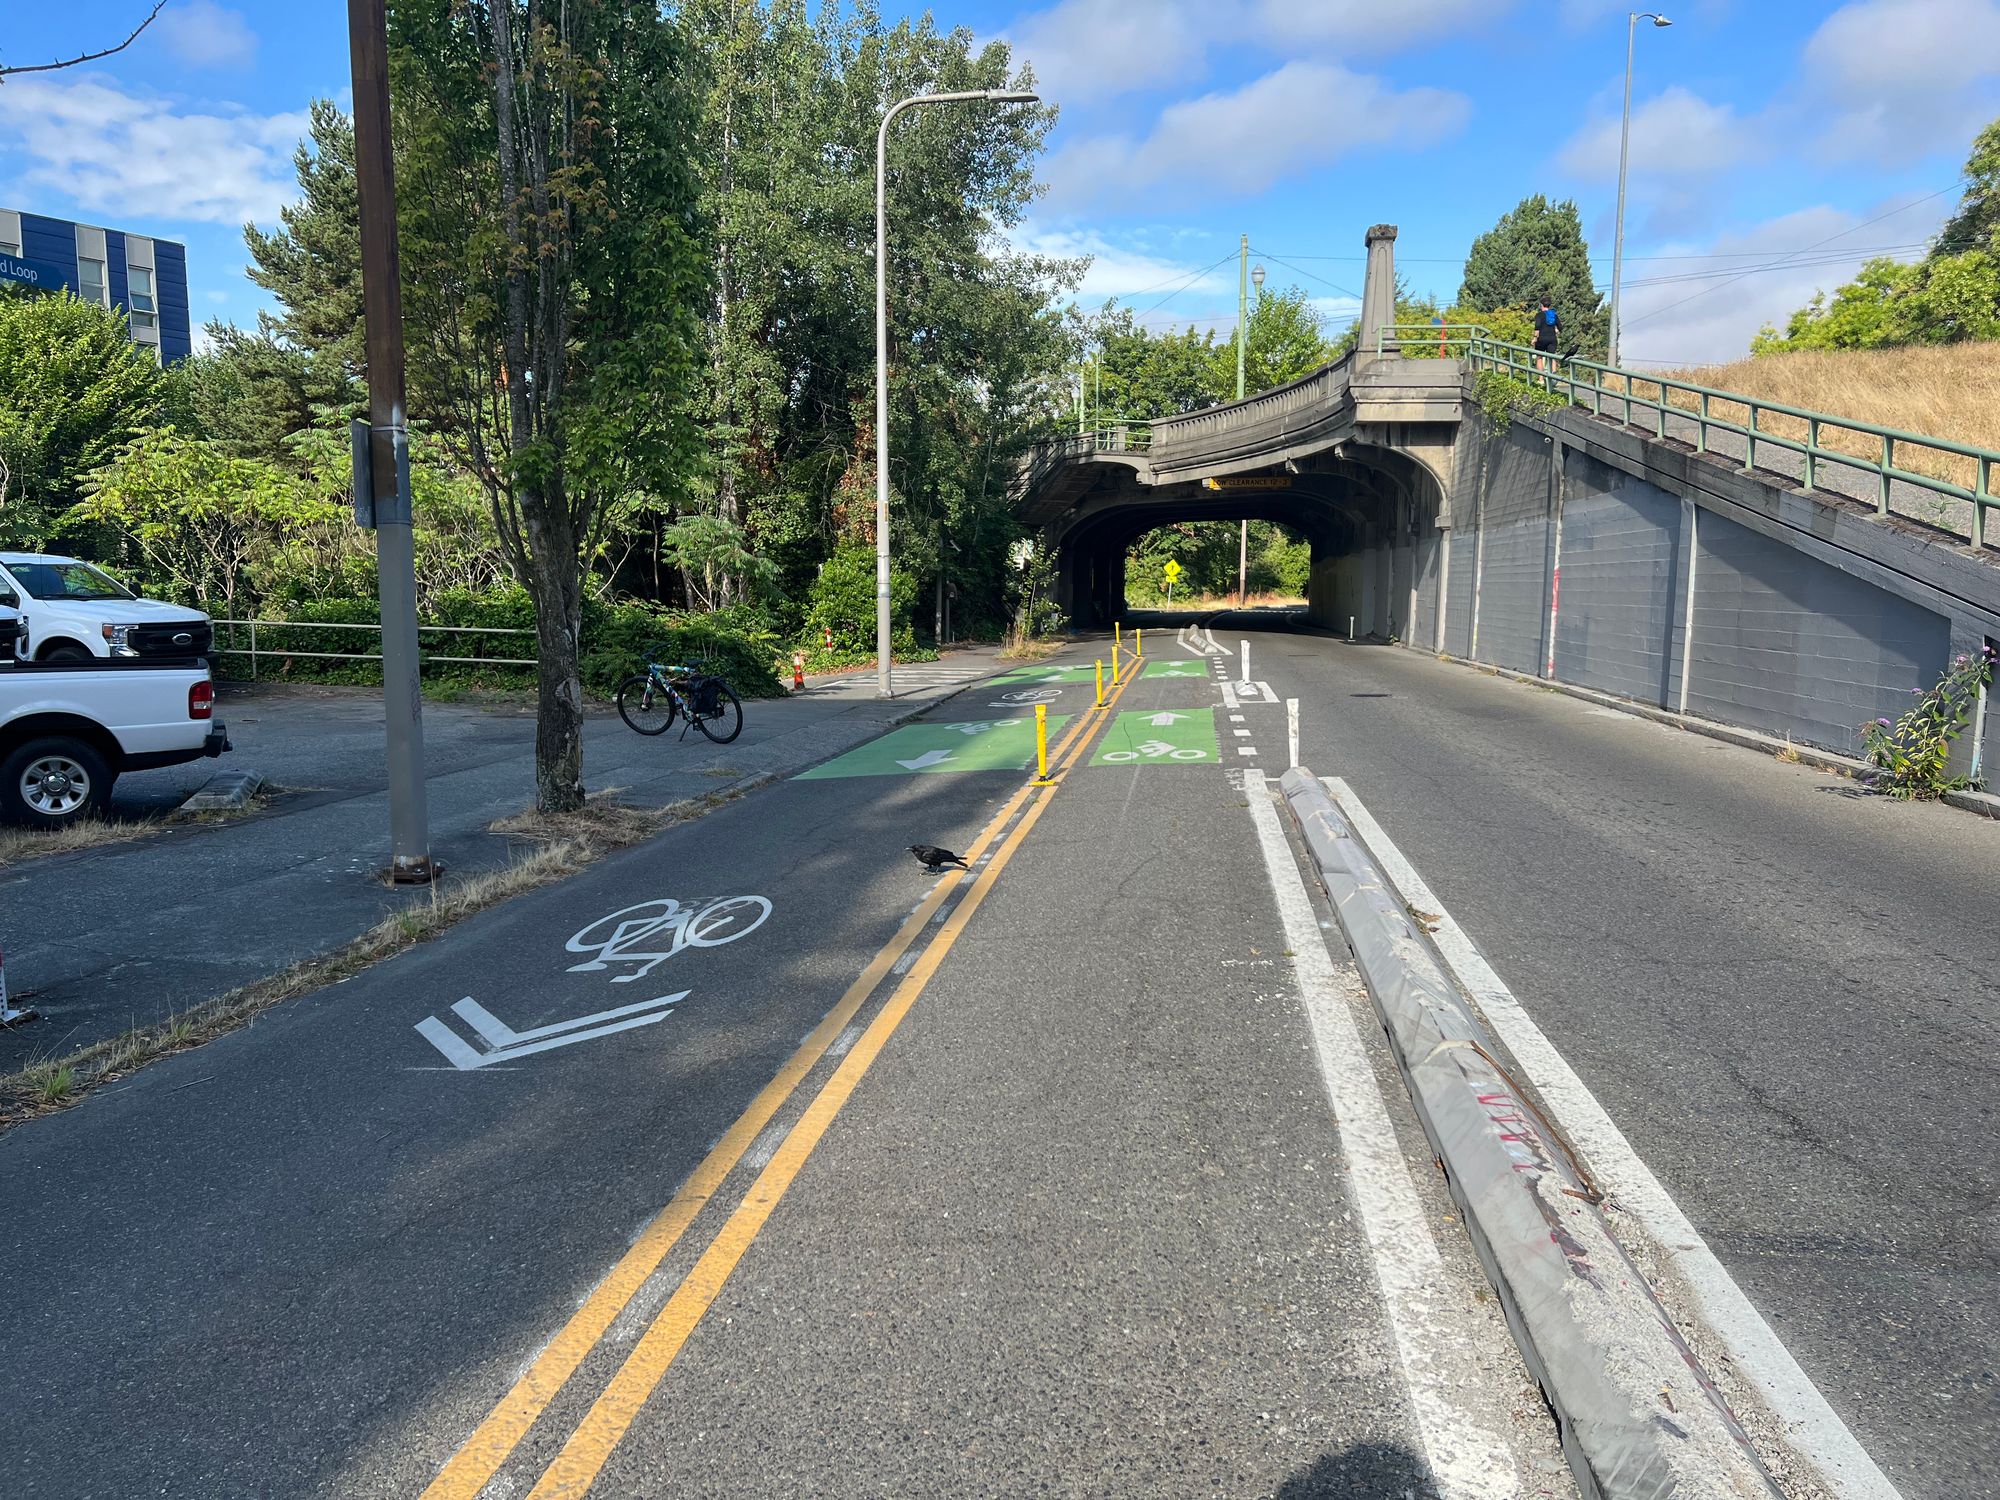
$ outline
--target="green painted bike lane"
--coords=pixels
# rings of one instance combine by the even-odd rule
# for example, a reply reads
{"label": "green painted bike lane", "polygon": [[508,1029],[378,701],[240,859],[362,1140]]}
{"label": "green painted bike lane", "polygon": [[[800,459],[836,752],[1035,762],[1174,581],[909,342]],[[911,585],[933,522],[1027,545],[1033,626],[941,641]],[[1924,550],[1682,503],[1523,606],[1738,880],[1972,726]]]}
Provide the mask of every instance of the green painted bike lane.
{"label": "green painted bike lane", "polygon": [[1171,765],[1215,765],[1221,763],[1213,708],[1141,710],[1122,712],[1104,734],[1089,762],[1090,766]]}
{"label": "green painted bike lane", "polygon": [[[1022,771],[1034,764],[1035,730],[1032,716],[956,723],[919,722],[905,725],[880,738],[800,774],[795,780],[993,770]],[[1051,743],[1069,716],[1051,714],[1046,721]]]}

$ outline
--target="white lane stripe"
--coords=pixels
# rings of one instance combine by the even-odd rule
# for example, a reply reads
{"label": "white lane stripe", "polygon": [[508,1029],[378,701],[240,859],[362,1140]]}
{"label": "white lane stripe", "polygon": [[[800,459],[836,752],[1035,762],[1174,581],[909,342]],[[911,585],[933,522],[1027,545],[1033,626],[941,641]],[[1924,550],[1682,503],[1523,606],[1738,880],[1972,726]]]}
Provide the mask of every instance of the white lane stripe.
{"label": "white lane stripe", "polygon": [[1902,1500],[1897,1490],[1865,1451],[1607,1113],[1342,777],[1322,781],[1405,903],[1427,914],[1433,947],[1514,1056],[1543,1099],[1559,1128],[1588,1164],[1595,1181],[1657,1241],[1691,1295],[1698,1318],[1722,1340],[1737,1371],[1755,1387],[1782,1427],[1782,1436],[1811,1467],[1817,1480],[1841,1500]]}
{"label": "white lane stripe", "polygon": [[1453,1394],[1478,1390],[1487,1382],[1461,1319],[1449,1305],[1441,1254],[1422,1208],[1353,1015],[1370,1002],[1352,965],[1336,969],[1261,772],[1245,771],[1244,788],[1268,877],[1283,923],[1325,1090],[1335,1114],[1352,1197],[1365,1234],[1425,1454],[1442,1500],[1507,1500],[1516,1493],[1514,1464],[1504,1442],[1459,1407]]}
{"label": "white lane stripe", "polygon": [[1232,711],[1237,710],[1241,705],[1231,685],[1225,680],[1219,683],[1224,700],[1225,708]]}

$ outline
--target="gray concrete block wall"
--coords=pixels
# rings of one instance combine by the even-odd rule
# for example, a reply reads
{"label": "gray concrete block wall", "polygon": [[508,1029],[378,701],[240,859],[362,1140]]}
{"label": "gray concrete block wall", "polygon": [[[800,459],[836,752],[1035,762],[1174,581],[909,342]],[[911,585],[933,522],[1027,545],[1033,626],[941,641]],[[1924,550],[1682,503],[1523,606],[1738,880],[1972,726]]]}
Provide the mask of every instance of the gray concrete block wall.
{"label": "gray concrete block wall", "polygon": [[1555,649],[1556,675],[1563,680],[1664,706],[1678,706],[1682,587],[1682,501],[1666,492],[1575,455],[1568,460],[1561,524],[1559,605]]}
{"label": "gray concrete block wall", "polygon": [[[1446,625],[1444,651],[1463,658],[1471,656],[1473,605],[1478,549],[1478,533],[1469,519],[1466,525],[1449,533],[1450,561],[1446,593]],[[1462,512],[1470,518],[1470,510]]]}
{"label": "gray concrete block wall", "polygon": [[1522,671],[1538,672],[1542,667],[1547,604],[1550,478],[1548,449],[1539,436],[1516,426],[1496,444],[1488,462],[1488,486],[1483,508],[1484,558],[1480,589],[1478,659]]}
{"label": "gray concrete block wall", "polygon": [[1416,609],[1408,635],[1411,644],[1422,650],[1433,650],[1438,617],[1442,562],[1446,534],[1431,529],[1417,539],[1415,548],[1416,584]]}
{"label": "gray concrete block wall", "polygon": [[1860,750],[1860,725],[1877,716],[1895,718],[1908,708],[1914,692],[1934,685],[1950,655],[1951,627],[1947,618],[1718,515],[1699,515],[1688,709],[1693,713],[1847,752]]}

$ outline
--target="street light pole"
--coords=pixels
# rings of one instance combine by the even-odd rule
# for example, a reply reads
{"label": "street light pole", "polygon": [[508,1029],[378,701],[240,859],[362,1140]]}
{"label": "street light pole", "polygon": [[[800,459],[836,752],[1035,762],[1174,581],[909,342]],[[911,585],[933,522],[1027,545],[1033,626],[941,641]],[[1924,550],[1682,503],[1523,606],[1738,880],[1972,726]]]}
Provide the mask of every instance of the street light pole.
{"label": "street light pole", "polygon": [[1630,13],[1628,17],[1628,44],[1624,88],[1620,156],[1614,241],[1614,264],[1611,289],[1608,364],[1618,364],[1621,327],[1620,320],[1620,294],[1622,278],[1622,250],[1624,227],[1636,24],[1639,19],[1650,19],[1657,29],[1673,24],[1666,16],[1656,13]]}
{"label": "street light pole", "polygon": [[[887,242],[886,188],[886,149],[889,127],[899,114],[915,107],[930,104],[983,100],[999,103],[1036,103],[1040,96],[1027,91],[979,90],[911,96],[895,103],[885,113],[878,129],[876,165],[876,442],[877,476],[876,532],[877,565],[876,594],[878,674],[878,698],[892,698],[891,653],[891,569],[889,535],[889,404],[886,278]],[[1078,407],[1081,416],[1081,382]]]}
{"label": "street light pole", "polygon": [[[413,530],[408,465],[404,347],[389,98],[385,0],[348,0],[369,417],[367,438],[372,492],[365,510],[376,530],[391,844],[390,876],[397,883],[428,883],[436,872],[429,853],[415,597]],[[364,513],[363,496],[355,496],[357,513]]]}
{"label": "street light pole", "polygon": [[[1247,606],[1247,517],[1239,523],[1239,608]],[[1248,316],[1246,304],[1240,308],[1239,327],[1243,335],[1239,339],[1238,362],[1238,400],[1244,397],[1244,351],[1247,341]],[[1260,263],[1249,273],[1260,297],[1266,274],[1264,267]],[[1244,240],[1244,248],[1247,255],[1247,235]]]}

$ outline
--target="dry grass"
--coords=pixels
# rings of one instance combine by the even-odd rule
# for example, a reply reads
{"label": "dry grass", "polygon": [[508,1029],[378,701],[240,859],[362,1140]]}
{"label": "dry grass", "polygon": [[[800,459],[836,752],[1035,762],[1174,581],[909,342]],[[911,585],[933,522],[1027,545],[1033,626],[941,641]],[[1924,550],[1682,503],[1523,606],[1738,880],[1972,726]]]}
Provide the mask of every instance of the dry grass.
{"label": "dry grass", "polygon": [[999,659],[1013,661],[1038,661],[1046,659],[1057,653],[1065,644],[1064,640],[1027,637],[1010,628],[1004,639],[1002,647],[998,654]]}
{"label": "dry grass", "polygon": [[28,860],[127,842],[177,827],[214,825],[238,820],[262,809],[281,788],[266,783],[242,808],[189,813],[170,811],[147,817],[127,819],[90,818],[53,830],[0,825],[0,868]]}
{"label": "dry grass", "polygon": [[[1966,444],[2000,451],[2000,342],[1885,350],[1787,353],[1668,372],[1665,377]],[[1977,478],[1973,459],[1914,448],[1898,448],[1897,466],[1971,488]],[[1879,438],[1822,425],[1821,445],[1871,459],[1880,457]],[[1797,419],[1771,414],[1759,423],[1779,435],[1804,440],[1807,424]],[[1714,400],[1710,415],[1747,426],[1747,407]],[[1633,382],[1635,396],[1657,399],[1658,389],[1641,380]],[[1673,405],[1694,409],[1698,399],[1677,391],[1668,398]],[[1614,377],[1606,381],[1608,390],[1622,387]]]}
{"label": "dry grass", "polygon": [[0,828],[0,867],[39,857],[72,852],[133,840],[161,830],[166,824],[164,817],[127,820],[106,820],[88,819],[54,830],[6,826]]}
{"label": "dry grass", "polygon": [[503,868],[468,877],[444,879],[431,887],[427,896],[388,916],[342,947],[296,964],[169,1018],[57,1057],[44,1058],[0,1079],[0,1129],[74,1102],[93,1087],[170,1054],[195,1047],[242,1026],[270,1008],[352,976],[500,902],[577,873],[609,852],[633,844],[672,824],[696,818],[750,790],[745,788],[653,809],[633,808],[601,794],[580,812],[553,816],[528,811],[495,821],[489,830],[529,841],[538,846]]}

